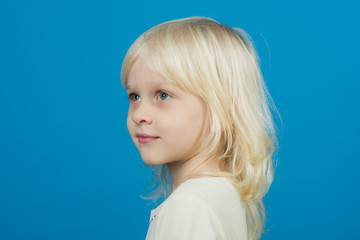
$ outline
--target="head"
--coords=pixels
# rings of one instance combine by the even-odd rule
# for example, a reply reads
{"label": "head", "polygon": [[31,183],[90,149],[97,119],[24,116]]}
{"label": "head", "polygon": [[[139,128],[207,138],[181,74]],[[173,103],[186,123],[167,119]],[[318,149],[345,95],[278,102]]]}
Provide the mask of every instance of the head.
{"label": "head", "polygon": [[[234,124],[242,123],[251,118],[255,119],[251,112],[252,105],[259,104],[259,99],[256,99],[261,83],[261,76],[258,68],[257,59],[250,42],[243,31],[223,25],[209,18],[193,17],[163,23],[149,30],[143,34],[133,43],[124,60],[121,75],[122,83],[126,86],[130,71],[134,63],[141,58],[150,70],[187,92],[200,98],[206,103],[206,121],[204,125],[202,139],[206,146],[211,146],[210,151],[212,155],[225,159],[231,152],[232,141],[236,141],[233,130]],[[246,124],[241,124],[242,131],[246,131]]]}
{"label": "head", "polygon": [[[149,70],[187,93],[197,97],[204,103],[204,118],[199,137],[208,150],[208,156],[217,159],[219,167],[225,177],[229,177],[246,205],[249,235],[251,239],[261,234],[264,210],[262,206],[262,199],[272,181],[272,163],[271,159],[276,141],[272,118],[268,104],[272,102],[263,80],[259,68],[257,55],[248,37],[244,31],[221,24],[211,19],[202,17],[192,17],[163,23],[156,26],[144,33],[135,41],[126,54],[122,68],[121,77],[123,85],[127,86],[129,75],[135,63],[140,59]],[[160,177],[164,180],[164,171]]]}

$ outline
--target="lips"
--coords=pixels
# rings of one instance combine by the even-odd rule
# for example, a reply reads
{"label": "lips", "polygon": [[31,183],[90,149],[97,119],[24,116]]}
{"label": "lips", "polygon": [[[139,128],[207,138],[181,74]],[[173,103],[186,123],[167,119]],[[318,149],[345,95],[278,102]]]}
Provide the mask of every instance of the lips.
{"label": "lips", "polygon": [[147,143],[157,140],[159,137],[152,136],[144,134],[136,134],[137,139],[138,137],[138,142],[143,144],[146,143]]}

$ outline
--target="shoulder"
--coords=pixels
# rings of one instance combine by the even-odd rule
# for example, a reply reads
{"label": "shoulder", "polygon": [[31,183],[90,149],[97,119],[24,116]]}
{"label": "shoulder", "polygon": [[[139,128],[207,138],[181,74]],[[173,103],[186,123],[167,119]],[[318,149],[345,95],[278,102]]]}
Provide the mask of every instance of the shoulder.
{"label": "shoulder", "polygon": [[177,194],[167,200],[159,211],[155,232],[157,237],[154,239],[195,239],[199,240],[206,239],[222,239],[225,237],[224,226],[216,212],[209,203],[200,197],[194,194],[186,192],[178,192]]}
{"label": "shoulder", "polygon": [[237,191],[228,179],[219,177],[212,177],[206,178],[192,179],[182,184],[179,188],[178,192],[174,194],[174,200],[177,198],[177,193],[178,196],[185,195],[190,195],[194,198],[198,198],[209,206],[220,217],[223,222],[232,221],[237,216],[241,216],[245,214],[242,201]]}
{"label": "shoulder", "polygon": [[202,179],[192,179],[185,182],[176,189],[162,205],[159,211],[156,226],[156,232],[160,239],[226,239],[240,229],[246,235],[246,225],[242,208],[241,202],[236,190],[232,186],[226,179],[210,178],[204,178]]}
{"label": "shoulder", "polygon": [[185,182],[178,187],[169,197],[164,203],[164,207],[169,207],[174,205],[179,206],[190,208],[194,207],[198,207],[198,205],[206,206],[207,208],[219,213],[225,209],[227,205],[231,204],[231,207],[237,206],[242,207],[241,200],[236,190],[228,180],[224,178],[209,177],[203,178],[191,179]]}

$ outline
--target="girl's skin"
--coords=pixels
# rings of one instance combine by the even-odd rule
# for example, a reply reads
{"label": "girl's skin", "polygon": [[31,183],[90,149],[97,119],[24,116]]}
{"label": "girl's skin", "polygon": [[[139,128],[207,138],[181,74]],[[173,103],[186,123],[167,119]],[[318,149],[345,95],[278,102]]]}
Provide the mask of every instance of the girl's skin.
{"label": "girl's skin", "polygon": [[134,63],[129,73],[126,87],[130,102],[127,122],[127,126],[132,139],[139,151],[144,162],[149,165],[156,165],[167,164],[171,174],[174,190],[181,182],[181,180],[194,171],[212,171],[216,170],[216,163],[214,159],[209,159],[207,152],[201,145],[200,137],[206,117],[205,104],[202,99],[194,95],[188,93],[173,84],[159,75],[154,73],[149,70],[144,60],[141,56]]}

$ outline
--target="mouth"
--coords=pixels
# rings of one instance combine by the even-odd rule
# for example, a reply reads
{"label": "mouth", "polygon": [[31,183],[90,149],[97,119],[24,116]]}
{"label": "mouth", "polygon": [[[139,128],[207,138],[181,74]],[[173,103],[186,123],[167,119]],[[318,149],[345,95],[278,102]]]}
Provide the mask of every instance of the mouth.
{"label": "mouth", "polygon": [[144,143],[148,143],[156,140],[160,138],[159,137],[146,135],[147,134],[136,134],[137,139],[138,137],[138,142],[144,144]]}

